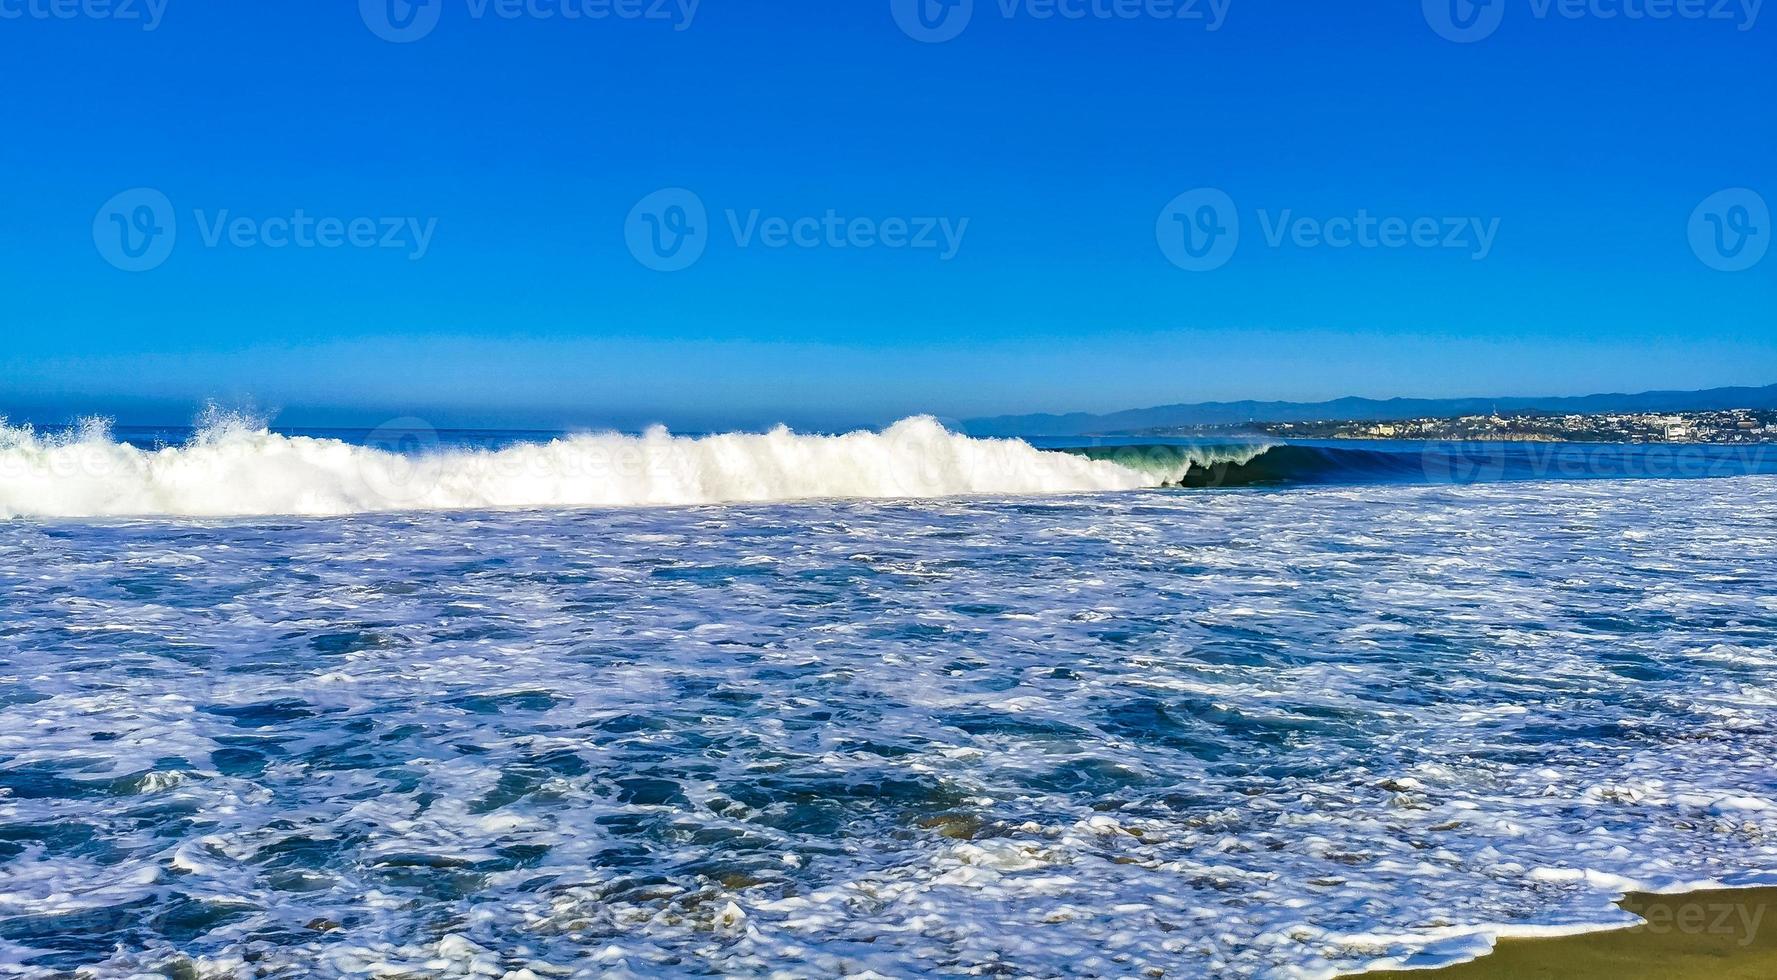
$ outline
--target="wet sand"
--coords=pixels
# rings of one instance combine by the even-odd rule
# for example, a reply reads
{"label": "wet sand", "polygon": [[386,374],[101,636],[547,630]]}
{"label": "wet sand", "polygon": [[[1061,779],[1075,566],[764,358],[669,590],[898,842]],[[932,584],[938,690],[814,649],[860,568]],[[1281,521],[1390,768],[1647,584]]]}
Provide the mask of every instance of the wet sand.
{"label": "wet sand", "polygon": [[1508,939],[1500,941],[1493,954],[1471,962],[1437,970],[1375,973],[1367,976],[1449,980],[1635,980],[1639,978],[1670,980],[1765,980],[1777,976],[1777,887],[1689,893],[1676,895],[1631,895],[1620,904],[1648,921],[1634,928],[1551,939]]}

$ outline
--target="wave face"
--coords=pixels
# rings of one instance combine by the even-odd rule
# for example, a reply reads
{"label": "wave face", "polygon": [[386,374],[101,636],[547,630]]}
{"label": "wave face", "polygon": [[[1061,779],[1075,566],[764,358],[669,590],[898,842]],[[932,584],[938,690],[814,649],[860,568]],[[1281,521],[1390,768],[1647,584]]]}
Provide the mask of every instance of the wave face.
{"label": "wave face", "polygon": [[397,511],[688,505],[840,498],[920,498],[1133,490],[1167,484],[1166,474],[1070,454],[1039,450],[1021,441],[971,438],[948,432],[934,418],[909,418],[882,431],[830,436],[801,435],[782,428],[768,433],[676,437],[659,428],[642,435],[577,435],[488,449],[440,446],[423,424],[377,431],[365,446],[331,438],[279,434],[239,417],[213,416],[182,446],[144,447],[120,441],[102,424],[89,424],[67,435],[49,435],[0,423],[0,517],[137,517],[329,516]]}
{"label": "wave face", "polygon": [[1078,455],[1096,462],[1109,463],[1144,474],[1161,487],[1186,487],[1220,485],[1214,474],[1225,474],[1245,466],[1256,465],[1268,454],[1284,447],[1268,444],[1134,444],[1080,448],[1068,447],[1057,450]]}
{"label": "wave face", "polygon": [[1129,445],[1068,450],[1090,458],[1146,473],[1170,487],[1218,488],[1377,484],[1465,484],[1537,480],[1668,478],[1705,478],[1777,473],[1777,445],[1615,444],[1424,442],[1338,446],[1298,443],[1248,447],[1225,446]]}

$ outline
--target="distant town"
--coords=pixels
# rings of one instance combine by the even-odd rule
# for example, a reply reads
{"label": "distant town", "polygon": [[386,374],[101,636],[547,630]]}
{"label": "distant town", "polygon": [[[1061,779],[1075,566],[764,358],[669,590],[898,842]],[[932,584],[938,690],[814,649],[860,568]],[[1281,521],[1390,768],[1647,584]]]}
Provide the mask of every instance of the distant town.
{"label": "distant town", "polygon": [[1777,443],[1777,410],[1725,410],[1694,412],[1540,415],[1526,414],[1498,414],[1391,421],[1320,421],[1177,427],[1152,431],[1154,435],[1264,434],[1282,438],[1303,439],[1572,442],[1647,443]]}

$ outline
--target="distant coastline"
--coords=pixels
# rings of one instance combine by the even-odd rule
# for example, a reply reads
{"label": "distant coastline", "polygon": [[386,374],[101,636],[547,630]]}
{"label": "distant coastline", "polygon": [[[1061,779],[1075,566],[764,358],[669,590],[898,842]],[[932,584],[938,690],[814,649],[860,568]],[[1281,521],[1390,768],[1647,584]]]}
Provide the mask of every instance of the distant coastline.
{"label": "distant coastline", "polygon": [[985,436],[1089,436],[1155,434],[1183,428],[1218,427],[1225,431],[1238,427],[1247,429],[1281,423],[1377,422],[1382,423],[1488,417],[1511,418],[1538,417],[1665,416],[1743,411],[1777,413],[1777,384],[1761,387],[1726,387],[1695,391],[1655,391],[1632,394],[1598,394],[1574,397],[1368,398],[1352,397],[1320,402],[1245,401],[1180,404],[1099,414],[1084,413],[1019,415],[967,420],[960,424],[966,434]]}
{"label": "distant coastline", "polygon": [[1258,436],[1287,439],[1375,440],[1643,444],[1759,445],[1777,442],[1777,410],[1731,409],[1726,411],[1539,415],[1527,414],[1494,414],[1387,421],[1350,420],[1256,423],[1227,426],[1185,426],[1154,430],[1145,434],[1157,436]]}

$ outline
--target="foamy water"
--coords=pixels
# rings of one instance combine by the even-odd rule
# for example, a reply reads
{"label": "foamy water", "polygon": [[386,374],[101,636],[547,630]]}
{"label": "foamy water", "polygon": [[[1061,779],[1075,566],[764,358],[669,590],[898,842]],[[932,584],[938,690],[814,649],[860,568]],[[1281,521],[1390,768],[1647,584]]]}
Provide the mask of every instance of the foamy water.
{"label": "foamy water", "polygon": [[1777,870],[1777,599],[1777,479],[1739,479],[1050,496],[645,510],[421,513],[316,519],[0,523],[0,961],[28,974],[73,969],[104,977],[178,967],[203,976],[560,976],[726,974],[1297,975],[1471,957],[1500,932],[1560,931],[1626,922],[1610,901],[1620,889],[1766,880]]}

